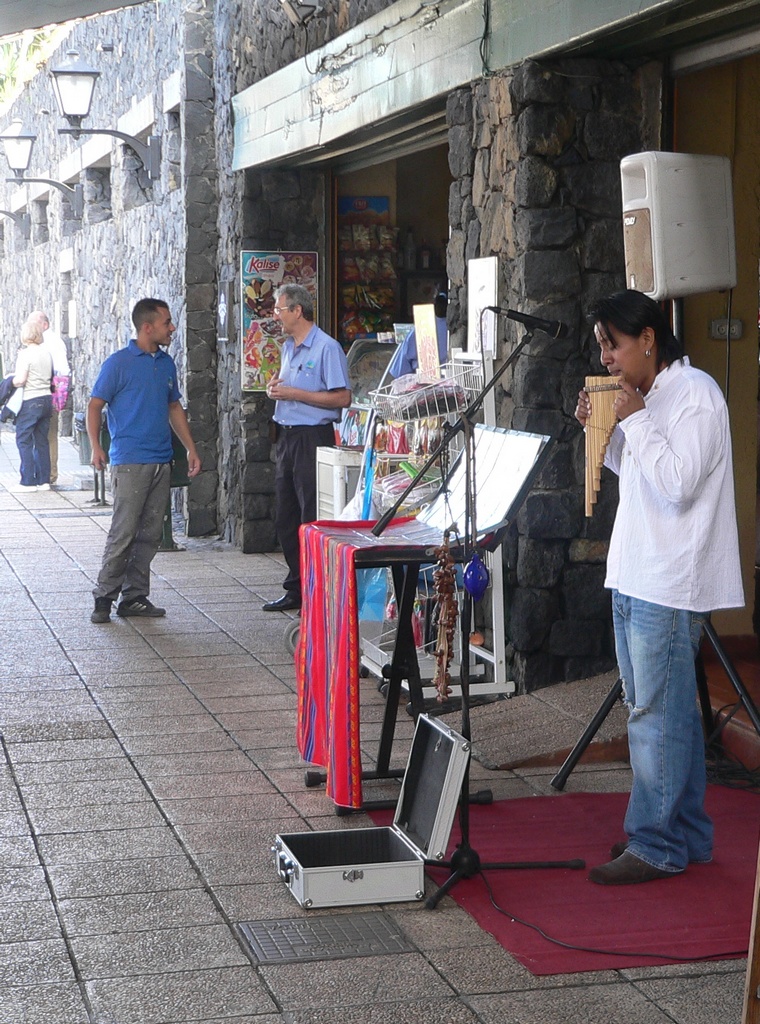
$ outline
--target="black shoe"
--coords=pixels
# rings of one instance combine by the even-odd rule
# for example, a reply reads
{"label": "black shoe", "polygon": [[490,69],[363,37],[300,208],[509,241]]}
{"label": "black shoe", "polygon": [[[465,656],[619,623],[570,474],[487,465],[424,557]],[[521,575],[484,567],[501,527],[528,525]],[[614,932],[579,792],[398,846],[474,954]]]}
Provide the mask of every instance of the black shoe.
{"label": "black shoe", "polygon": [[681,873],[681,871],[667,871],[653,866],[641,860],[627,850],[616,859],[608,863],[592,869],[589,874],[589,880],[597,884],[606,885],[616,885],[637,884],[655,880],[669,878]]}
{"label": "black shoe", "polygon": [[122,617],[162,617],[166,615],[166,609],[157,607],[150,602],[147,597],[140,597],[126,601],[122,600],[118,606],[116,613]]}
{"label": "black shoe", "polygon": [[265,603],[261,609],[265,611],[282,611],[297,610],[301,608],[302,601],[300,595],[288,590],[284,595],[277,600]]}
{"label": "black shoe", "polygon": [[96,598],[94,610],[91,615],[91,622],[99,624],[109,622],[112,604],[112,600],[107,598]]}

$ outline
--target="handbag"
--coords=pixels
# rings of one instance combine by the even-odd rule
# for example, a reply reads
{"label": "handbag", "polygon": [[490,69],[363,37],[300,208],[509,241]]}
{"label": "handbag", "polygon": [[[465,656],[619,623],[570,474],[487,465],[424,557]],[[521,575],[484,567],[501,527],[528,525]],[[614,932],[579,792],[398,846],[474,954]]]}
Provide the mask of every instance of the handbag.
{"label": "handbag", "polygon": [[51,389],[52,387],[52,400],[53,408],[59,412],[63,410],[68,400],[70,379],[68,376],[54,374],[52,377]]}

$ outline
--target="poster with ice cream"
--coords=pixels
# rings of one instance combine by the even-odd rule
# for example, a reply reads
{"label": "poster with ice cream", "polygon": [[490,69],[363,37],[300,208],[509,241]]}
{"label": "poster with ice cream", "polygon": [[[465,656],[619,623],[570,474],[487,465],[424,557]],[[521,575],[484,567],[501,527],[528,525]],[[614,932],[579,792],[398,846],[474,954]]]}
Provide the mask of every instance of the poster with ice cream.
{"label": "poster with ice cream", "polygon": [[316,309],[317,293],[317,252],[274,252],[242,251],[241,256],[241,290],[242,328],[241,381],[242,391],[265,391],[267,384],[279,371],[281,346],[285,339],[280,321],[273,312],[275,303],[274,294],[279,285],[291,283],[305,286],[313,297]]}

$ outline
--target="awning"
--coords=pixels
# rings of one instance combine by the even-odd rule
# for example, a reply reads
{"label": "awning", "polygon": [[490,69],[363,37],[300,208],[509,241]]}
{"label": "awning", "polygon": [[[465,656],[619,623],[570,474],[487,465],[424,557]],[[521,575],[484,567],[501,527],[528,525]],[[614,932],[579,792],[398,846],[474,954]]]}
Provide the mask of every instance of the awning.
{"label": "awning", "polygon": [[418,149],[445,138],[443,118],[448,93],[483,76],[484,69],[494,71],[517,65],[524,60],[562,54],[613,57],[662,57],[678,49],[760,24],[760,0],[504,0],[490,5],[491,24],[484,38],[483,0],[443,0],[439,3],[400,0],[320,48],[254,84],[232,99],[235,116],[233,168],[291,166],[355,159],[375,162],[416,145]]}
{"label": "awning", "polygon": [[28,29],[35,29],[125,7],[136,5],[136,0],[120,0],[116,3],[111,0],[0,0],[0,37],[19,33]]}

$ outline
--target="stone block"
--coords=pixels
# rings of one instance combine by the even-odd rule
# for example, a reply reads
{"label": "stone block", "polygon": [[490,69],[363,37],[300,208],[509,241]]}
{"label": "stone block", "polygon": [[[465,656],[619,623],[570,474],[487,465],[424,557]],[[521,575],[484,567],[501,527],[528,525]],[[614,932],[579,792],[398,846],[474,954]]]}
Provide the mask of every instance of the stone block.
{"label": "stone block", "polygon": [[214,508],[197,508],[189,507],[188,511],[187,528],[186,526],[188,536],[204,536],[216,534],[218,531],[218,526]]}
{"label": "stone block", "polygon": [[301,185],[298,171],[278,170],[265,172],[261,176],[262,197],[268,204],[274,204],[286,199],[291,199],[299,197],[301,193]]}
{"label": "stone block", "polygon": [[459,181],[453,181],[449,188],[448,215],[450,228],[458,228],[462,226],[462,199]]}
{"label": "stone block", "polygon": [[589,270],[616,272],[624,263],[624,250],[622,216],[614,219],[595,220],[589,223],[582,240],[581,257],[583,268]]}
{"label": "stone block", "polygon": [[561,657],[589,657],[598,656],[602,651],[603,638],[606,633],[605,624],[597,620],[576,618],[571,620],[559,620],[554,622],[550,630],[549,643],[550,654]]}
{"label": "stone block", "polygon": [[251,553],[266,552],[275,550],[277,545],[274,523],[263,520],[244,520],[240,533],[241,548],[243,553]]}
{"label": "stone block", "polygon": [[485,204],[488,197],[489,187],[488,182],[489,176],[490,150],[486,149],[478,149],[475,155],[472,188],[472,202],[476,209],[480,210]]}
{"label": "stone block", "polygon": [[555,444],[537,479],[536,486],[541,489],[556,490],[574,487],[576,481],[573,463],[573,453],[572,448],[568,443],[563,444]]}
{"label": "stone block", "polygon": [[465,277],[465,263],[464,258],[465,238],[464,233],[460,230],[452,230],[448,241],[446,258],[447,260],[447,273],[450,281],[455,285],[463,285]]}
{"label": "stone block", "polygon": [[562,183],[565,188],[568,202],[582,211],[593,216],[610,218],[619,217],[622,205],[619,163],[606,163],[599,162],[592,164],[586,164],[564,168],[561,172]]}
{"label": "stone block", "polygon": [[274,466],[270,463],[257,462],[246,464],[243,470],[242,489],[243,494],[274,494]]}
{"label": "stone block", "polygon": [[479,257],[481,253],[480,243],[481,235],[481,230],[480,223],[476,220],[471,220],[468,225],[464,259],[467,261]]}
{"label": "stone block", "polygon": [[566,420],[562,413],[555,409],[540,409],[521,407],[515,407],[512,419],[512,425],[513,429],[543,434],[559,439],[562,435],[566,428]]}
{"label": "stone block", "polygon": [[541,207],[548,206],[556,192],[558,184],[558,173],[541,157],[528,155],[518,161],[514,184],[514,194],[515,202],[518,207]]}
{"label": "stone block", "polygon": [[555,104],[563,98],[564,85],[563,78],[552,71],[532,61],[526,61],[513,71],[510,89],[512,100],[517,106],[521,107],[529,103]]}
{"label": "stone block", "polygon": [[589,112],[585,118],[583,128],[583,140],[590,158],[608,161],[619,160],[624,156],[641,150],[641,134],[638,121],[626,114],[608,110]]}
{"label": "stone block", "polygon": [[614,653],[606,652],[595,657],[577,658],[568,658],[563,663],[562,674],[561,678],[567,681],[592,678],[612,671],[617,669],[617,662]]}
{"label": "stone block", "polygon": [[273,511],[273,501],[270,495],[262,494],[245,494],[243,497],[243,515],[245,520],[271,520]]}
{"label": "stone block", "polygon": [[512,231],[507,231],[507,222],[511,219],[512,209],[505,195],[500,192],[492,192],[488,197],[482,217],[482,222],[480,228],[480,253],[484,256],[499,253],[509,256],[507,240]]}
{"label": "stone block", "polygon": [[517,261],[518,286],[525,299],[544,304],[576,295],[581,290],[581,277],[576,254],[572,249],[564,250],[532,250],[523,254]]}
{"label": "stone block", "polygon": [[532,652],[525,652],[517,651],[514,656],[511,667],[518,694],[526,694],[550,685],[558,680],[558,676],[555,666],[555,659],[547,652],[542,651]]}
{"label": "stone block", "polygon": [[510,594],[509,609],[509,638],[517,651],[533,651],[540,648],[548,634],[557,612],[556,598],[547,590],[518,587]]}
{"label": "stone block", "polygon": [[521,587],[550,589],[558,583],[564,566],[566,546],[564,542],[550,542],[537,540],[527,537],[518,537],[517,569],[517,583]]}
{"label": "stone block", "polygon": [[568,207],[550,208],[520,208],[515,211],[515,228],[517,245],[522,250],[556,248],[568,246],[574,240],[577,230],[577,216],[574,209]]}
{"label": "stone block", "polygon": [[521,153],[550,157],[557,157],[573,137],[576,129],[576,119],[573,111],[564,107],[550,107],[534,104],[523,110],[517,121],[517,140]]}
{"label": "stone block", "polygon": [[609,548],[608,542],[601,540],[593,540],[582,538],[577,538],[570,542],[569,553],[570,562],[605,564]]}
{"label": "stone block", "polygon": [[218,483],[218,474],[214,471],[204,471],[190,481],[188,492],[189,501],[197,507],[203,507],[208,506],[215,502]]}
{"label": "stone block", "polygon": [[516,406],[556,409],[558,403],[559,391],[563,372],[561,364],[547,359],[535,358],[524,354],[517,360],[514,366],[511,393]]}
{"label": "stone block", "polygon": [[447,123],[451,126],[466,126],[472,122],[473,114],[473,101],[471,92],[469,88],[454,89],[447,95],[446,114]]}
{"label": "stone block", "polygon": [[528,496],[517,517],[518,528],[521,534],[530,538],[552,540],[565,539],[570,540],[580,533],[582,517],[580,496],[570,492],[533,491]]}
{"label": "stone block", "polygon": [[606,566],[602,565],[576,563],[567,566],[563,575],[561,589],[563,605],[569,618],[594,619],[609,621],[611,614],[609,593],[604,586]]}
{"label": "stone block", "polygon": [[473,173],[473,164],[474,154],[471,143],[472,129],[467,125],[454,125],[448,132],[449,149],[448,158],[449,168],[453,178],[460,178]]}

